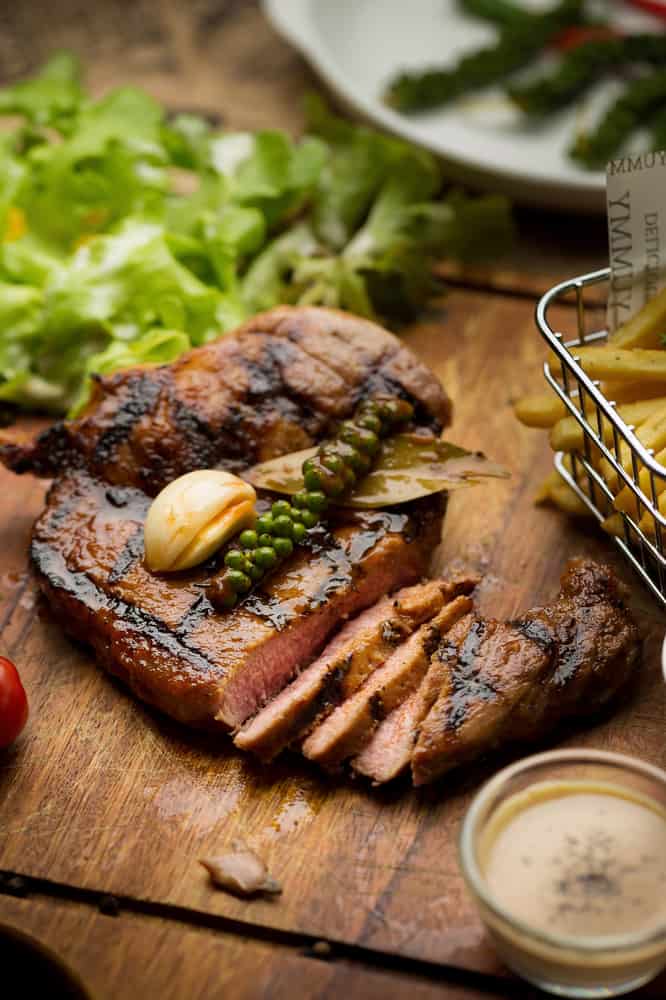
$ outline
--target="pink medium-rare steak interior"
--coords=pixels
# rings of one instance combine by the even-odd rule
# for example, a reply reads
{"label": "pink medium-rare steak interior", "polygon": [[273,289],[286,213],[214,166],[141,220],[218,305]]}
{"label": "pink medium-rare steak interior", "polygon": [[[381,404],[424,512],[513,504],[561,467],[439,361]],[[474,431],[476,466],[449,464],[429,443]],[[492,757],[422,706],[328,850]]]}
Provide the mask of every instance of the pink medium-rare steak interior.
{"label": "pink medium-rare steak interior", "polygon": [[316,721],[324,718],[362,684],[421,623],[433,617],[445,603],[460,593],[470,592],[477,580],[468,578],[455,581],[433,580],[402,589],[389,597],[385,597],[346,624],[327,645],[323,653],[297,676],[282,692],[240,730],[234,741],[240,749],[250,750],[265,759],[271,759],[290,742],[305,734]]}
{"label": "pink medium-rare steak interior", "polygon": [[417,689],[426,672],[431,652],[440,639],[473,605],[468,596],[457,596],[430,621],[420,626],[392,655],[383,666],[373,672],[356,692],[328,716],[306,739],[302,748],[305,756],[327,767],[335,767],[359,753],[367,743],[383,717],[398,707],[411,692]]}

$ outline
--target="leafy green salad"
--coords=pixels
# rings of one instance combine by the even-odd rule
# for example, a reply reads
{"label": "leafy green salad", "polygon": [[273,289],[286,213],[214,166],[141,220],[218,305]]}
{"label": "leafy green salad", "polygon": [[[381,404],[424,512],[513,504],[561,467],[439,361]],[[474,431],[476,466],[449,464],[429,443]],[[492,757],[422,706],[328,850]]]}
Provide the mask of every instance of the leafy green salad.
{"label": "leafy green salad", "polygon": [[329,305],[367,316],[409,317],[432,290],[431,264],[437,256],[473,258],[502,251],[511,238],[510,212],[504,199],[493,196],[470,198],[456,191],[441,198],[442,179],[436,161],[421,149],[333,116],[317,96],[308,98],[308,132],[297,142],[281,131],[237,133],[215,129],[206,119],[192,114],[170,115],[145,92],[125,86],[94,100],[84,91],[76,58],[59,52],[33,77],[0,91],[0,113],[8,126],[0,133],[0,400],[26,408],[74,414],[87,402],[91,373],[107,373],[133,364],[169,362],[191,346],[208,342],[255,312],[282,303]]}

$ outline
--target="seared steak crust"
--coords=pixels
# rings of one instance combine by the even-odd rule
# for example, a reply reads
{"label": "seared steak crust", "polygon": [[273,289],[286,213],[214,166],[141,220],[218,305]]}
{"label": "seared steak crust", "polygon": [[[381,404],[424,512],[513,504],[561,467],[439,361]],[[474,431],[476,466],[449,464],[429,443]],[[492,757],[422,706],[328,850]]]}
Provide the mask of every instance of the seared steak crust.
{"label": "seared steak crust", "polygon": [[253,318],[235,332],[185,354],[170,366],[133,368],[96,380],[93,396],[81,419],[60,422],[31,442],[22,442],[11,434],[0,435],[0,458],[11,470],[51,477],[79,468],[111,484],[135,486],[152,496],[176,477],[191,470],[217,466],[236,472],[252,464],[308,447],[328,434],[337,421],[348,416],[364,396],[385,392],[397,393],[415,403],[417,423],[438,431],[450,420],[450,403],[439,381],[397,338],[373,323],[333,310],[282,306]]}
{"label": "seared steak crust", "polygon": [[562,577],[560,596],[550,605],[528,611],[518,622],[502,623],[471,615],[459,622],[435,651],[426,680],[429,686],[438,688],[438,696],[420,725],[412,757],[412,775],[416,786],[433,780],[454,766],[502,743],[539,740],[565,718],[593,713],[613,697],[633,674],[640,660],[641,643],[637,627],[624,604],[625,590],[609,568],[581,558],[569,562]]}

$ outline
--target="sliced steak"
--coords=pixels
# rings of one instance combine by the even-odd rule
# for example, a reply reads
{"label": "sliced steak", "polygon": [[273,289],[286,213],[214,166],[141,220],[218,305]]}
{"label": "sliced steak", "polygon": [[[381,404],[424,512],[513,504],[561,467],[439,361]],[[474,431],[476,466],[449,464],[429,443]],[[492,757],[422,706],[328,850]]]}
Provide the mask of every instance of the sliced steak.
{"label": "sliced steak", "polygon": [[96,380],[93,396],[80,420],[62,421],[32,440],[23,440],[12,431],[0,433],[0,460],[13,470],[51,477],[79,468],[111,484],[138,487],[153,496],[171,480],[190,470],[218,466],[235,471],[282,454],[306,448],[330,433],[337,421],[350,415],[359,400],[368,395],[388,392],[409,398],[416,406],[416,424],[438,431],[450,421],[450,403],[438,379],[397,338],[374,323],[335,310],[283,306],[249,320],[235,332],[187,353],[170,365],[132,368]]}
{"label": "sliced steak", "polygon": [[472,602],[469,597],[459,596],[448,604],[429,622],[423,625],[393,653],[383,666],[373,672],[359,689],[308,736],[302,747],[305,756],[327,767],[335,767],[359,752],[371,737],[379,722],[417,688],[425,674],[432,649],[451,626],[470,609]]}
{"label": "sliced steak", "polygon": [[265,760],[270,760],[282,749],[356,690],[370,673],[386,661],[396,648],[421,623],[431,619],[446,602],[473,589],[477,581],[473,579],[450,581],[435,580],[404,589],[390,597],[386,597],[346,624],[321,655],[236,735],[235,742],[239,748],[252,751]]}
{"label": "sliced steak", "polygon": [[431,781],[454,766],[502,743],[539,739],[567,717],[592,713],[609,700],[631,677],[640,659],[640,638],[635,624],[623,603],[623,589],[611,570],[586,559],[571,560],[563,575],[561,592],[554,604],[532,610],[514,623],[500,623],[471,616],[458,623],[435,653],[442,666],[438,697],[420,727],[412,758],[412,775],[416,786]]}
{"label": "sliced steak", "polygon": [[461,762],[473,758],[494,744],[497,735],[503,728],[514,707],[533,685],[540,683],[553,665],[554,644],[550,640],[544,644],[526,636],[515,626],[470,615],[461,620],[436,650],[434,655],[442,664],[442,683],[437,699],[420,726],[419,735],[412,756],[413,783],[419,785]]}
{"label": "sliced steak", "polygon": [[50,492],[45,510],[35,525],[31,556],[43,588],[64,627],[77,638],[93,646],[102,665],[128,682],[139,696],[184,723],[237,728],[280,691],[298,671],[319,653],[331,633],[347,618],[373,604],[386,593],[422,579],[440,535],[442,503],[433,497],[392,511],[354,512],[338,509],[329,519],[329,530],[315,528],[309,548],[299,547],[288,561],[234,609],[221,615],[206,601],[205,590],[222,557],[187,573],[161,576],[150,573],[143,563],[143,522],[150,499],[138,489],[111,487],[82,473],[56,481]]}

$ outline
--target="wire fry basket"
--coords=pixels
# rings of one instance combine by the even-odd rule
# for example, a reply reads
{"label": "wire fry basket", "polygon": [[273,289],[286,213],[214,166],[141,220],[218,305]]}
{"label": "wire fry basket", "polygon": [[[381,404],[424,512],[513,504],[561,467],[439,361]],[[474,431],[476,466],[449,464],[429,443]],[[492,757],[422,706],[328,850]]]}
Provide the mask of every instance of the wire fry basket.
{"label": "wire fry basket", "polygon": [[[544,377],[582,430],[581,447],[569,453],[557,452],[554,461],[558,472],[605,529],[662,605],[666,607],[666,468],[655,461],[653,449],[646,449],[636,435],[634,427],[626,423],[617,411],[617,403],[605,395],[599,381],[591,379],[577,362],[576,347],[586,344],[601,344],[609,338],[605,329],[591,329],[585,302],[585,289],[610,282],[610,269],[606,268],[562,282],[550,289],[539,301],[536,311],[537,325],[552,354],[544,366]],[[556,331],[548,318],[551,306],[573,301],[576,310],[569,310],[572,330]]]}

